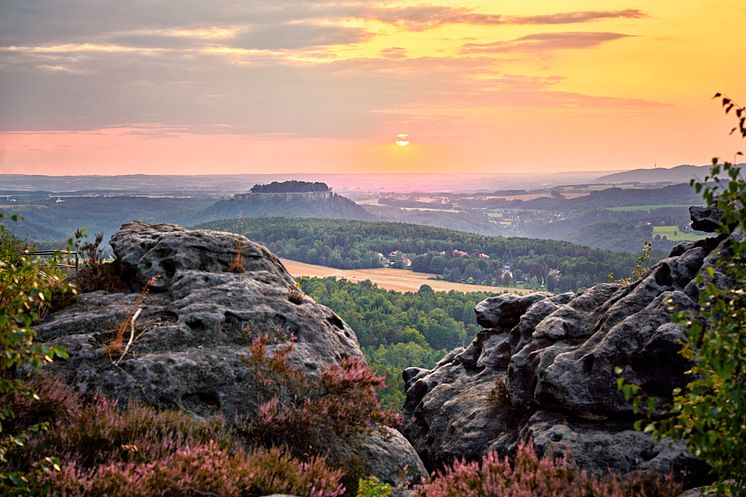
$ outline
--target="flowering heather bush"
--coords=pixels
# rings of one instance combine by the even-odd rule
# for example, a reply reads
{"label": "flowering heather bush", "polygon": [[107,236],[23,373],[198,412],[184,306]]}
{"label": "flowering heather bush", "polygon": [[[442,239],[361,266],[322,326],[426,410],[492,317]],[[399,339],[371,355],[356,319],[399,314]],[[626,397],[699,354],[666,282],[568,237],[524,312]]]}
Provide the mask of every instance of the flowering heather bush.
{"label": "flowering heather bush", "polygon": [[20,395],[2,396],[0,402],[11,404],[18,414],[16,422],[34,423],[44,420],[51,421],[50,430],[36,434],[7,455],[9,466],[21,474],[34,472],[35,463],[51,453],[59,457],[60,472],[46,471],[42,481],[34,480],[39,489],[52,490],[57,494],[69,496],[86,495],[100,496],[193,495],[249,496],[282,493],[313,497],[335,497],[342,494],[341,472],[331,469],[322,458],[313,458],[304,463],[275,448],[246,452],[220,417],[209,421],[197,420],[185,413],[173,411],[160,411],[132,402],[123,410],[115,402],[99,396],[88,402],[57,381],[34,379],[34,386],[40,393],[42,401],[34,401]]}
{"label": "flowering heather bush", "polygon": [[264,335],[253,341],[246,362],[263,390],[264,402],[260,405],[256,417],[244,423],[245,435],[269,445],[287,445],[300,454],[320,453],[319,447],[325,447],[325,442],[334,437],[345,437],[374,429],[378,425],[398,426],[399,420],[397,413],[383,409],[377,400],[376,391],[384,385],[384,378],[376,376],[360,358],[346,358],[337,366],[326,366],[317,377],[311,377],[297,370],[289,361],[292,344],[274,347],[273,355],[267,352],[271,337]]}
{"label": "flowering heather bush", "polygon": [[206,421],[197,421],[188,414],[175,411],[160,411],[132,402],[123,410],[114,401],[98,396],[90,402],[85,402],[82,398],[57,381],[49,380],[40,387],[43,401],[38,404],[26,400],[15,407],[31,421],[52,421],[49,432],[29,440],[26,446],[15,451],[13,459],[20,467],[49,454],[55,454],[63,460],[74,461],[86,468],[119,460],[138,462],[145,462],[163,457],[181,448],[215,440],[223,447],[232,447],[237,445],[221,417]]}
{"label": "flowering heather bush", "polygon": [[250,453],[229,451],[220,447],[214,441],[205,444],[180,448],[172,454],[150,462],[141,464],[117,462],[86,470],[78,467],[76,463],[67,464],[57,476],[54,487],[65,496],[75,497],[80,496],[103,497],[191,496],[218,495],[226,497],[257,496],[279,493],[316,497],[338,497],[345,489],[338,483],[342,472],[329,469],[321,458],[302,463],[276,448],[268,450],[260,449]]}
{"label": "flowering heather bush", "polygon": [[0,395],[0,404],[14,411],[14,415],[2,428],[7,433],[14,433],[22,430],[26,427],[45,421],[56,420],[80,415],[80,409],[82,408],[80,396],[66,387],[58,380],[43,373],[35,374],[30,380],[23,382],[24,389],[30,389],[37,393],[36,398],[17,392],[10,392]]}
{"label": "flowering heather bush", "polygon": [[416,488],[413,497],[614,497],[673,497],[681,493],[681,487],[668,480],[632,479],[623,482],[614,476],[596,478],[579,471],[565,458],[556,459],[551,457],[540,459],[534,451],[533,443],[519,445],[513,467],[506,459],[502,459],[494,452],[489,452],[481,461],[468,463],[464,461],[456,461],[452,466],[436,476],[432,481]]}

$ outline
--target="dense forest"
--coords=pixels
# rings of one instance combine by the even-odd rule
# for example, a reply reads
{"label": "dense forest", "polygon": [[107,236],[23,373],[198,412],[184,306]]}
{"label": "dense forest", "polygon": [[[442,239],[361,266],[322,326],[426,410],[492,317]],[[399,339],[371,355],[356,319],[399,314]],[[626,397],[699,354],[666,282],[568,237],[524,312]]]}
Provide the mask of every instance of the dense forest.
{"label": "dense forest", "polygon": [[379,288],[368,281],[355,284],[345,280],[311,278],[302,280],[301,288],[316,301],[329,307],[336,312],[355,330],[368,362],[374,370],[387,376],[387,387],[383,393],[383,400],[391,407],[400,408],[404,397],[403,381],[400,375],[403,369],[410,366],[430,368],[452,349],[468,343],[480,328],[476,323],[474,305],[493,294],[485,292],[464,293],[458,292],[434,292],[429,286],[423,285],[417,293],[400,293]]}
{"label": "dense forest", "polygon": [[294,180],[281,182],[274,181],[268,184],[256,184],[249,190],[253,193],[296,193],[319,192],[326,192],[331,189],[325,183],[319,182],[310,182]]}
{"label": "dense forest", "polygon": [[237,232],[266,245],[279,256],[308,263],[344,269],[411,266],[413,271],[432,273],[450,281],[505,286],[520,285],[531,288],[545,287],[552,291],[574,290],[607,280],[610,273],[619,278],[629,276],[635,265],[635,255],[591,248],[561,241],[516,238],[494,237],[410,224],[310,219],[263,218],[215,221],[201,225],[206,228]]}

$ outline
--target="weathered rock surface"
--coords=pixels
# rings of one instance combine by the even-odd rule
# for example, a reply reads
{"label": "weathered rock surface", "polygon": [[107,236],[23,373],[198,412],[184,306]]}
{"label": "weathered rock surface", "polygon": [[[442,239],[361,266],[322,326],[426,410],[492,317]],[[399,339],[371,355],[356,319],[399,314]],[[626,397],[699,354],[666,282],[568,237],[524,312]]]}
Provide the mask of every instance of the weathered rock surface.
{"label": "weathered rock surface", "polygon": [[[567,453],[583,468],[596,472],[678,474],[688,487],[707,480],[706,465],[691,456],[681,444],[655,443],[650,436],[633,430],[633,407],[617,389],[615,367],[621,367],[625,381],[641,385],[646,392],[661,397],[670,396],[673,387],[685,385],[687,362],[677,353],[686,337],[681,329],[670,323],[673,309],[695,309],[698,292],[695,276],[706,273],[703,267],[712,265],[718,253],[728,249],[728,240],[718,237],[676,246],[671,256],[658,262],[639,280],[628,285],[599,284],[578,295],[571,293],[552,296],[540,292],[524,297],[504,295],[485,300],[475,307],[479,323],[489,329],[482,330],[468,347],[454,350],[432,370],[409,369],[404,374],[407,392],[403,430],[431,471],[459,457],[475,460],[492,448],[504,455],[512,453],[520,441],[532,438],[539,453]],[[699,229],[713,227],[703,223]]]}
{"label": "weathered rock surface", "polygon": [[486,299],[478,304],[475,308],[477,323],[486,328],[505,328],[509,329],[518,324],[520,318],[528,309],[532,304],[549,296],[549,294],[543,293],[535,293],[525,296],[521,296],[513,294],[502,295]]}
{"label": "weathered rock surface", "polygon": [[[201,230],[187,230],[174,225],[154,225],[135,222],[124,225],[112,238],[111,244],[123,275],[134,290],[141,288],[156,275],[160,275],[144,298],[137,292],[112,294],[99,291],[82,295],[78,304],[50,316],[37,330],[41,340],[67,346],[70,358],[54,365],[64,380],[84,393],[100,392],[123,403],[133,399],[158,407],[182,409],[198,416],[223,415],[229,420],[239,416],[252,416],[259,404],[257,383],[243,361],[251,341],[257,335],[277,330],[296,339],[289,359],[295,366],[311,374],[348,357],[363,357],[354,331],[332,311],[299,292],[281,262],[264,247],[239,235]],[[337,455],[357,456],[373,474],[386,481],[394,481],[399,470],[406,464],[415,480],[426,473],[421,461],[407,440],[393,430],[361,437],[340,447]],[[119,327],[139,306],[142,310],[135,323],[135,340],[127,355],[106,352]],[[129,326],[124,337],[125,344],[131,335]]]}
{"label": "weathered rock surface", "polygon": [[706,207],[696,206],[691,206],[689,210],[692,222],[691,225],[693,229],[708,232],[714,232],[717,228],[721,220],[722,212],[718,208],[711,206]]}

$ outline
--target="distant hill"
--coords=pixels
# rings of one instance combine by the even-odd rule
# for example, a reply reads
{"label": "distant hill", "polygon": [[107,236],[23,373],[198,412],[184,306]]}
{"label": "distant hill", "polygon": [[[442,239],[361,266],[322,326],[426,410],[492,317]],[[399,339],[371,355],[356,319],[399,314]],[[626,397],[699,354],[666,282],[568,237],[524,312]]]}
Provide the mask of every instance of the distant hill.
{"label": "distant hill", "polygon": [[48,192],[34,192],[30,194],[16,195],[18,201],[16,205],[5,204],[0,209],[7,216],[15,214],[21,217],[21,221],[7,225],[16,235],[22,238],[39,242],[62,241],[72,236],[76,229],[86,227],[90,235],[101,232],[107,238],[124,223],[136,219],[154,223],[169,222],[180,224],[192,224],[206,219],[200,216],[200,212],[214,203],[214,197],[170,197],[112,194],[88,194],[70,193],[62,195],[52,195]]}
{"label": "distant hill", "polygon": [[333,219],[366,220],[373,217],[368,211],[349,199],[335,193],[325,183],[294,181],[276,182],[266,185],[255,185],[249,192],[234,195],[233,199],[218,201],[201,213],[204,219],[252,218],[261,217],[316,218]]}
{"label": "distant hill", "polygon": [[651,187],[642,185],[622,188],[616,186],[595,190],[574,198],[566,198],[545,196],[528,200],[518,199],[479,199],[459,198],[460,206],[470,208],[499,208],[553,210],[560,211],[598,209],[626,206],[661,204],[673,204],[685,206],[701,204],[701,197],[685,182],[663,186],[655,185]]}
{"label": "distant hill", "polygon": [[707,173],[709,166],[680,165],[671,168],[637,169],[615,173],[599,177],[593,182],[598,183],[660,183],[664,182],[671,183],[684,183],[693,178],[702,179]]}
{"label": "distant hill", "polygon": [[49,241],[60,241],[65,240],[71,237],[73,233],[72,231],[57,230],[40,223],[32,222],[22,218],[17,222],[8,222],[8,220],[4,220],[8,229],[13,232],[16,237],[24,241],[30,242]]}
{"label": "distant hill", "polygon": [[[593,181],[596,183],[686,183],[693,178],[701,180],[707,175],[710,166],[679,165],[671,168],[637,169],[602,176]],[[745,164],[740,165],[742,168]]]}
{"label": "distant hill", "polygon": [[636,255],[595,249],[563,241],[485,236],[439,228],[403,223],[350,221],[327,219],[306,219],[264,218],[260,219],[227,219],[201,224],[200,228],[236,232],[264,244],[280,257],[307,263],[343,269],[373,268],[386,266],[409,267],[416,272],[435,274],[448,281],[496,286],[506,286],[519,281],[529,282],[534,279],[533,288],[553,274],[557,277],[546,286],[554,292],[586,288],[596,283],[606,281],[609,272],[621,277],[629,276],[635,265]]}

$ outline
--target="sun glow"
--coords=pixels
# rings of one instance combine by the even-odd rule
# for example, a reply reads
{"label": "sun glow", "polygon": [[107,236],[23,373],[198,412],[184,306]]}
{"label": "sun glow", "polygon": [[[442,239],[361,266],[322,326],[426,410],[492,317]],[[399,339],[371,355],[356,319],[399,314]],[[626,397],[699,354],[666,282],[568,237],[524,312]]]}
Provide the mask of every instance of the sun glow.
{"label": "sun glow", "polygon": [[396,144],[400,146],[401,147],[405,147],[409,145],[410,143],[409,135],[406,133],[401,133],[396,135]]}
{"label": "sun glow", "polygon": [[492,173],[513,169],[513,163],[531,171],[614,170],[658,164],[707,163],[714,152],[729,157],[743,144],[720,130],[731,123],[708,98],[719,90],[740,101],[746,98],[746,65],[739,63],[746,40],[744,0],[698,0],[637,2],[576,0],[572,2],[487,0],[409,0],[310,2],[314,7],[297,8],[298,2],[278,2],[270,9],[235,0],[223,0],[219,9],[182,8],[175,12],[158,2],[147,2],[152,22],[142,22],[143,14],[132,10],[89,9],[90,2],[77,2],[56,12],[54,33],[43,33],[44,23],[33,21],[53,15],[44,6],[55,2],[24,2],[24,9],[2,9],[0,51],[0,174],[142,173],[265,172],[347,172],[351,164],[365,164],[366,172],[473,171]]}

